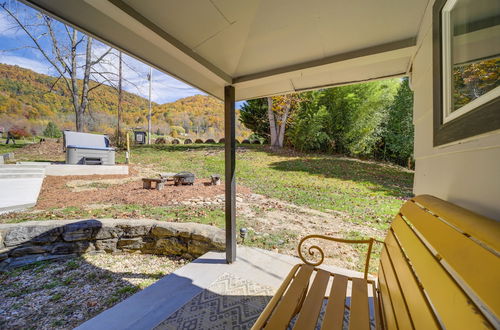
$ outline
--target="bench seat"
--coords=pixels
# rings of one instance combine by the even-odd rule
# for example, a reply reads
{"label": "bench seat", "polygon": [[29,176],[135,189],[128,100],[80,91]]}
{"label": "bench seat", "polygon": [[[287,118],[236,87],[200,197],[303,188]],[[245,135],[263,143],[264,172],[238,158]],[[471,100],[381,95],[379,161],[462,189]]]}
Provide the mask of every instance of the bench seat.
{"label": "bench seat", "polygon": [[[347,240],[318,235],[308,235],[299,242],[298,253],[304,263],[294,267],[251,329],[344,329],[455,329],[500,329],[500,223],[432,196],[422,195],[405,202],[393,221],[384,242],[373,239],[361,240]],[[324,252],[318,245],[306,246],[310,239],[323,239],[345,243],[368,244],[364,278],[350,278],[318,268],[324,258]],[[382,245],[377,280],[368,279],[368,268],[373,242],[378,242]],[[312,256],[317,260],[308,260],[304,255]],[[370,318],[372,308],[374,317]]]}

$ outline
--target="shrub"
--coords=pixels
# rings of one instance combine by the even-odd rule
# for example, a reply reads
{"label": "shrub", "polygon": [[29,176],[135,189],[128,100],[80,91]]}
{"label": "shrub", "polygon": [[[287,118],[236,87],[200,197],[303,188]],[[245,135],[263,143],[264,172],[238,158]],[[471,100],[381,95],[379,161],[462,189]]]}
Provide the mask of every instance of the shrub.
{"label": "shrub", "polygon": [[31,135],[25,130],[27,129],[16,127],[14,127],[10,129],[9,132],[14,139],[18,139],[26,137],[28,137]]}

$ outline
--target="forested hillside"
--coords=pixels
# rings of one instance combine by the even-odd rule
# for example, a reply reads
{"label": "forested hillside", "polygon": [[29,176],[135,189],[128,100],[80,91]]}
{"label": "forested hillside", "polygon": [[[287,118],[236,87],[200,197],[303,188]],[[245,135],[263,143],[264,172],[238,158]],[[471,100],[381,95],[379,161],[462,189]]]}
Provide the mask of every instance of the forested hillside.
{"label": "forested hillside", "polygon": [[[47,75],[37,73],[28,69],[4,64],[0,64],[0,124],[5,130],[14,127],[24,129],[30,134],[40,134],[51,120],[61,129],[74,129],[74,113],[69,94],[63,85],[63,81]],[[169,134],[174,130],[178,132],[202,137],[219,138],[223,136],[223,106],[222,102],[210,96],[196,95],[170,103],[160,104],[153,103],[153,133]],[[102,85],[91,92],[89,111],[85,119],[86,131],[110,134],[114,134],[117,118],[118,97],[115,89],[109,86]],[[123,99],[122,125],[126,128],[147,128],[148,100],[132,93],[124,92]],[[251,133],[246,128],[237,127],[237,135],[246,137]],[[96,82],[91,82],[91,86],[95,86]]]}

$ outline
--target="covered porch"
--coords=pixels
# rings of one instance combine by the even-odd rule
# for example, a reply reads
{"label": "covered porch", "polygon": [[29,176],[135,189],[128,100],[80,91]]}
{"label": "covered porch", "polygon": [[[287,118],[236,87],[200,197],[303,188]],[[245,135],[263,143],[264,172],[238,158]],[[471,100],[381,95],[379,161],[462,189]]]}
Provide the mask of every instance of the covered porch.
{"label": "covered porch", "polygon": [[[225,101],[225,215],[226,253],[210,252],[155,284],[82,325],[82,329],[116,329],[177,328],[171,319],[184,308],[198,309],[190,304],[194,298],[207,292],[214,293],[227,301],[239,296],[235,309],[217,313],[221,327],[237,325],[225,323],[244,314],[250,319],[255,320],[288,273],[300,260],[266,251],[237,245],[236,208],[236,182],[235,101],[244,100],[394,77],[409,76],[415,91],[416,165],[415,194],[428,193],[459,204],[492,218],[497,217],[500,211],[498,203],[500,185],[496,162],[500,157],[498,142],[498,115],[488,117],[493,129],[475,134],[489,134],[479,139],[456,143],[471,136],[442,139],[435,133],[440,127],[433,119],[433,36],[432,25],[434,1],[357,1],[348,3],[340,1],[215,1],[157,2],[153,1],[97,0],[22,0],[28,4],[44,11],[207,93]],[[238,287],[215,288],[231,282],[239,282],[244,294],[236,294]],[[336,273],[357,277],[363,275],[339,269],[331,269]],[[480,172],[478,163],[471,154],[480,153],[484,167]],[[204,328],[207,324],[197,325],[193,315],[193,328]]]}
{"label": "covered porch", "polygon": [[[254,323],[292,268],[299,263],[300,259],[257,248],[238,246],[236,260],[230,264],[226,262],[224,252],[209,252],[154,284],[78,327],[78,329],[176,329],[185,327],[200,328],[236,328],[249,329]],[[362,273],[331,266],[325,266],[330,271],[352,277],[363,277]],[[349,304],[350,291],[347,295]]]}

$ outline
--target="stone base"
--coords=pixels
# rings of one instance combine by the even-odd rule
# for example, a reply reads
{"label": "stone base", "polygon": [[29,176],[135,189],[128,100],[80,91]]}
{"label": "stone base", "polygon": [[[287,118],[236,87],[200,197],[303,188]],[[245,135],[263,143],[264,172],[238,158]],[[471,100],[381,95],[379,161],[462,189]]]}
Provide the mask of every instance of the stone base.
{"label": "stone base", "polygon": [[181,223],[165,222],[154,220],[112,219],[100,220],[77,220],[63,221],[59,220],[43,221],[35,221],[13,224],[0,224],[0,270],[27,264],[32,262],[88,252],[103,252],[107,253],[124,252],[182,256],[188,258],[196,258],[211,250],[223,251],[225,247],[225,234],[223,230],[212,226],[194,223]]}

